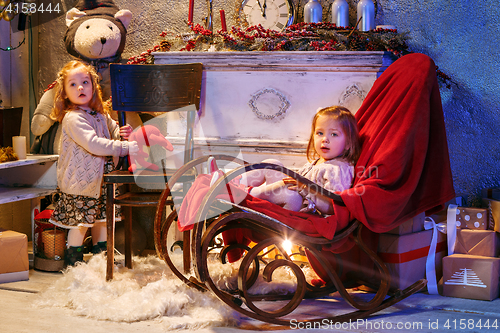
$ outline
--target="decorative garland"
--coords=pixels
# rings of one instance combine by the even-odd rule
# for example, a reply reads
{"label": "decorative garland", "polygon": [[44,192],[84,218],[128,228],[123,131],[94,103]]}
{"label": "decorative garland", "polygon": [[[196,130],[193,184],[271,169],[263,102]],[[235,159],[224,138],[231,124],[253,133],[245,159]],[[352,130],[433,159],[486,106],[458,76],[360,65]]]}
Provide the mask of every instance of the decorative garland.
{"label": "decorative garland", "polygon": [[[264,28],[260,25],[243,28],[233,26],[230,31],[217,30],[216,34],[198,24],[188,25],[193,33],[180,35],[169,31],[164,31],[160,34],[161,40],[158,44],[139,55],[130,57],[127,64],[140,64],[155,63],[151,52],[186,51],[322,51],[387,51],[392,53],[398,58],[410,52],[406,43],[408,37],[406,33],[398,33],[396,29],[380,29],[364,32],[352,28],[338,27],[334,24],[329,22],[311,23],[302,22],[290,26],[281,32]],[[438,77],[449,89],[451,86],[451,78],[442,72],[436,67]]]}

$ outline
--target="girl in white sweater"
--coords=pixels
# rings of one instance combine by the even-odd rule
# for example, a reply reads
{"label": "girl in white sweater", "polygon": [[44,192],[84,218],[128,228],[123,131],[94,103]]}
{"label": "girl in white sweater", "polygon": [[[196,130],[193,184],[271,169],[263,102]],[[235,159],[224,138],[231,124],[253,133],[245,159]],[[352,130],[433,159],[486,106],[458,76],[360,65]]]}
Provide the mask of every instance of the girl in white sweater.
{"label": "girl in white sweater", "polygon": [[[351,187],[354,175],[354,166],[360,154],[360,144],[356,120],[350,111],[344,107],[334,106],[320,109],[313,119],[311,133],[306,153],[308,161],[297,173],[330,191],[342,191]],[[307,187],[297,188],[297,183],[293,178],[287,177],[282,173],[274,170],[256,170],[245,173],[239,182],[250,187],[249,192],[252,196],[267,200],[291,210],[306,212],[319,212],[325,215],[333,215],[333,204],[332,200],[309,192]],[[282,165],[280,161],[268,159],[262,162],[266,162]]]}
{"label": "girl in white sweater", "polygon": [[53,108],[51,118],[62,123],[62,129],[59,158],[57,166],[57,178],[60,195],[50,220],[53,224],[69,229],[67,243],[68,247],[65,253],[65,263],[71,265],[83,260],[83,242],[88,228],[92,227],[93,253],[98,253],[106,249],[106,220],[105,193],[102,182],[103,174],[114,170],[112,156],[123,156],[137,153],[139,149],[137,142],[120,141],[120,136],[126,140],[132,132],[132,128],[129,124],[120,128],[104,109],[98,75],[92,67],[79,61],[69,61],[58,74]]}

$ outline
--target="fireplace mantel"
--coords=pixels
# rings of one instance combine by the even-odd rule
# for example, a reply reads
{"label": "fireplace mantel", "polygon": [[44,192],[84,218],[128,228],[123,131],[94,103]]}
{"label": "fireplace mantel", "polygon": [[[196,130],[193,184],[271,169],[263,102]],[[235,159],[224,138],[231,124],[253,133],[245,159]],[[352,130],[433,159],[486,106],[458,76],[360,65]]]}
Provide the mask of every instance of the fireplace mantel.
{"label": "fireplace mantel", "polygon": [[[153,53],[155,64],[202,63],[204,68],[202,85],[201,108],[195,129],[195,138],[200,148],[198,154],[204,154],[208,151],[233,154],[236,149],[243,158],[251,162],[258,162],[265,158],[280,158],[288,167],[297,167],[305,163],[305,147],[309,137],[312,117],[318,108],[334,105],[344,105],[355,113],[378,76],[394,61],[389,52],[325,51],[319,52],[303,51],[263,52],[259,51],[251,52],[159,52]],[[185,123],[179,112],[165,115],[168,135],[173,142],[181,142],[185,129]]]}
{"label": "fireplace mantel", "polygon": [[204,63],[204,70],[211,71],[231,71],[235,70],[254,71],[298,71],[341,72],[349,71],[356,72],[364,71],[375,72],[382,71],[393,62],[390,52],[376,51],[371,52],[347,51],[323,51],[319,52],[307,51],[274,51],[270,52],[260,51],[249,51],[247,52],[161,52],[153,53],[156,64],[199,62]]}

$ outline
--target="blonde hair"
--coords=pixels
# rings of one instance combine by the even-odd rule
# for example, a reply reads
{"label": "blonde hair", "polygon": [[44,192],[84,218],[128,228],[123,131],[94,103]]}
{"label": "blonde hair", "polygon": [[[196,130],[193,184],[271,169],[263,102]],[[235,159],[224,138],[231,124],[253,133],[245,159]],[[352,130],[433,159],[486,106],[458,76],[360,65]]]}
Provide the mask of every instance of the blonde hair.
{"label": "blonde hair", "polygon": [[316,123],[319,116],[326,116],[331,117],[338,122],[346,138],[344,152],[339,157],[346,159],[350,163],[355,164],[359,157],[361,149],[358,129],[356,120],[352,113],[347,108],[339,106],[331,106],[319,110],[315,115],[312,122],[312,128],[306,152],[307,159],[311,162],[318,158],[319,156],[314,147],[314,138]]}
{"label": "blonde hair", "polygon": [[99,84],[99,79],[98,75],[92,66],[76,60],[72,60],[63,67],[58,74],[54,88],[55,89],[54,104],[50,116],[50,118],[56,121],[61,122],[67,112],[77,107],[71,102],[67,96],[64,88],[64,84],[69,72],[74,69],[81,67],[87,71],[91,79],[93,92],[92,97],[89,103],[89,107],[93,110],[99,113],[106,113],[106,111],[103,107],[102,94],[101,88]]}

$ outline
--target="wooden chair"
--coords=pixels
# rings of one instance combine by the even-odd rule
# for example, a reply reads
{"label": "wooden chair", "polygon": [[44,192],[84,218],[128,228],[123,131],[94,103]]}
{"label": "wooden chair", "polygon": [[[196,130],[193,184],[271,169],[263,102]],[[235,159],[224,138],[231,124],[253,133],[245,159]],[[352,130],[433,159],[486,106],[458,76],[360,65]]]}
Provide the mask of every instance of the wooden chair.
{"label": "wooden chair", "polygon": [[[442,110],[434,63],[425,55],[411,55],[402,58],[388,68],[377,81],[356,116],[363,141],[361,156],[356,167],[362,171],[355,175],[354,187],[339,193],[332,193],[285,167],[267,163],[250,164],[229,156],[212,156],[217,160],[231,160],[241,164],[209,186],[211,175],[199,175],[188,194],[189,205],[199,208],[192,219],[191,247],[184,246],[184,252],[189,252],[195,276],[181,272],[173,263],[167,243],[167,235],[172,224],[177,221],[180,212],[174,211],[165,220],[163,217],[172,186],[187,172],[200,163],[207,163],[207,156],[189,162],[171,177],[159,200],[155,220],[155,243],[158,254],[181,280],[191,287],[211,292],[230,307],[250,318],[290,328],[290,313],[296,309],[305,298],[315,298],[337,291],[344,300],[355,309],[349,313],[312,316],[299,321],[322,323],[325,319],[329,323],[352,321],[367,317],[400,301],[425,287],[426,279],[420,279],[404,290],[390,290],[391,276],[386,266],[362,236],[363,229],[369,227],[374,232],[385,232],[408,219],[424,211],[431,213],[442,208],[443,204],[454,196]],[[252,199],[235,181],[242,173],[261,169],[270,169],[282,172],[315,192],[333,200],[336,214],[331,217],[306,216],[287,211],[275,205]],[[376,280],[366,279],[364,267],[358,265],[347,279],[331,261],[332,249],[341,251],[346,242],[353,242],[373,263]],[[297,281],[295,291],[285,295],[272,294],[256,295],[248,292],[261,274],[265,282],[270,280],[278,267],[287,267],[294,275]],[[222,287],[214,281],[208,260],[217,256],[225,264],[230,253],[244,254],[237,270],[237,288]],[[327,284],[318,287],[306,279],[301,266],[282,246],[287,238],[306,252],[310,264]],[[373,287],[376,292],[370,300],[360,300],[353,296],[349,288],[360,283]],[[320,223],[338,222],[333,238],[327,238],[315,231]],[[246,237],[237,241],[220,242],[220,237],[235,231]],[[285,302],[283,306],[276,305],[271,309],[259,306],[262,299]],[[381,166],[381,177],[371,169],[371,165]],[[358,188],[366,190],[363,197],[354,197]]]}
{"label": "wooden chair", "polygon": [[[184,163],[189,162],[193,157],[194,144],[193,139],[193,126],[197,111],[200,107],[200,100],[202,80],[202,64],[197,62],[192,64],[168,65],[133,65],[111,64],[110,69],[113,110],[118,111],[120,126],[125,125],[125,112],[171,112],[180,110],[187,110],[187,127],[184,145]],[[120,205],[128,208],[125,217],[125,263],[127,267],[132,268],[131,255],[131,237],[132,233],[131,212],[131,207],[156,206],[160,192],[156,191],[134,192],[130,191],[130,185],[138,182],[148,184],[162,184],[163,189],[166,181],[176,170],[169,170],[164,167],[159,172],[143,171],[133,174],[128,171],[127,158],[120,160],[121,169],[104,175],[104,182],[107,188],[107,208],[106,212],[107,220],[107,280],[113,279],[114,254],[114,205]],[[115,188],[116,184],[126,184],[127,191],[119,196],[115,197]],[[193,173],[182,179],[193,178]]]}

